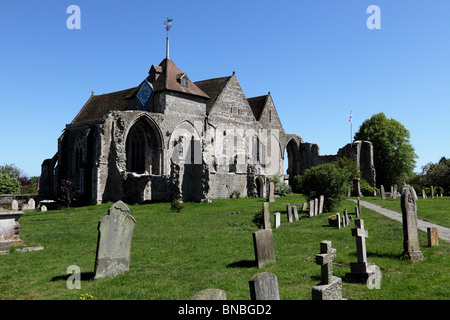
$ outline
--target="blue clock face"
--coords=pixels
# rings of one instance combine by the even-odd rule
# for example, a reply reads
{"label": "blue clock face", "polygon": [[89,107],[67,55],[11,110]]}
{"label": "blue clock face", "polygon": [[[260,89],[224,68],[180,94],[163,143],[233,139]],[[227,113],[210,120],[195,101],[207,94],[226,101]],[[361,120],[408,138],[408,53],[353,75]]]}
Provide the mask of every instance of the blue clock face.
{"label": "blue clock face", "polygon": [[141,106],[141,107],[144,111],[149,103],[153,97],[153,93],[154,93],[152,85],[148,82],[144,81],[141,86],[141,87],[138,92],[136,97]]}

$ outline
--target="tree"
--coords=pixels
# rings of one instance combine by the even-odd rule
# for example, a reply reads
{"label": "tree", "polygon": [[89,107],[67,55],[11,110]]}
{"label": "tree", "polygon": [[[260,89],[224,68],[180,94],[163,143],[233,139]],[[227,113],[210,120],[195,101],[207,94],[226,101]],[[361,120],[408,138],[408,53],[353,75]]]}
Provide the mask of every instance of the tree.
{"label": "tree", "polygon": [[79,191],[75,189],[71,180],[67,179],[61,181],[61,184],[59,196],[59,200],[67,204],[67,215],[69,220],[70,218],[70,204],[75,201],[77,201],[77,198],[79,194]]}
{"label": "tree", "polygon": [[402,124],[394,119],[389,119],[381,112],[364,121],[361,126],[358,132],[355,133],[354,140],[364,140],[372,142],[374,153],[374,164],[376,171],[378,185],[392,185],[397,184],[402,185],[409,177],[413,176],[413,171],[415,167],[417,156],[414,151],[414,149],[410,143],[410,133]]}
{"label": "tree", "polygon": [[20,184],[18,180],[10,177],[8,175],[4,174],[0,174],[0,194],[15,194],[20,193]]}

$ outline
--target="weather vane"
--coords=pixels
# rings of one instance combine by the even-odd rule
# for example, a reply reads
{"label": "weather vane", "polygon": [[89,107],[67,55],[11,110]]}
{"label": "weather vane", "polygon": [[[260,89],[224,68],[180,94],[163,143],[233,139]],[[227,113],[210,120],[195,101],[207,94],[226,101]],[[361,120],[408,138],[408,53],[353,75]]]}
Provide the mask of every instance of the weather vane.
{"label": "weather vane", "polygon": [[172,25],[172,23],[173,19],[170,19],[168,17],[164,23],[164,26],[167,32],[167,37],[168,35],[168,33]]}

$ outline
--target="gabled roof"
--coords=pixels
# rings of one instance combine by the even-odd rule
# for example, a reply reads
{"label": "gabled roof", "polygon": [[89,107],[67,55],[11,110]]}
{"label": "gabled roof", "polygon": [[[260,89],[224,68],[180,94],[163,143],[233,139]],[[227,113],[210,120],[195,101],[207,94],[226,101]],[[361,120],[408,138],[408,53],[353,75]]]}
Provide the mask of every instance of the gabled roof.
{"label": "gabled roof", "polygon": [[181,84],[177,81],[183,72],[179,70],[177,66],[173,63],[171,59],[165,58],[159,65],[162,69],[161,75],[159,76],[153,84],[154,90],[156,92],[166,90],[181,92],[209,99],[209,96],[204,92],[195,84],[188,79],[188,87],[181,86]]}
{"label": "gabled roof", "polygon": [[259,121],[265,106],[269,97],[269,94],[267,95],[260,96],[249,98],[247,100],[251,108],[256,120]]}
{"label": "gabled roof", "polygon": [[206,103],[206,111],[208,115],[210,111],[212,106],[230,78],[231,78],[231,76],[227,76],[227,77],[216,78],[200,81],[195,82],[195,83],[201,90],[207,94],[210,98]]}

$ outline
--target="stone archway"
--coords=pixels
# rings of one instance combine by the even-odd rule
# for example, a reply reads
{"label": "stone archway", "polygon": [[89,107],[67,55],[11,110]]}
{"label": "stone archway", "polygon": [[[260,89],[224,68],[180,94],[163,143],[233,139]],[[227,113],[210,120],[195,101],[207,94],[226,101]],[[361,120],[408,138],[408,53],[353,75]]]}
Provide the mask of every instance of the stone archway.
{"label": "stone archway", "polygon": [[262,177],[258,176],[260,177],[256,177],[255,181],[256,187],[256,194],[258,198],[263,198],[264,196],[264,182],[262,178]]}
{"label": "stone archway", "polygon": [[289,185],[292,186],[294,181],[295,176],[300,174],[299,161],[299,147],[297,143],[294,139],[290,139],[286,145],[286,151],[288,159],[288,166],[286,169],[286,173],[289,177]]}

